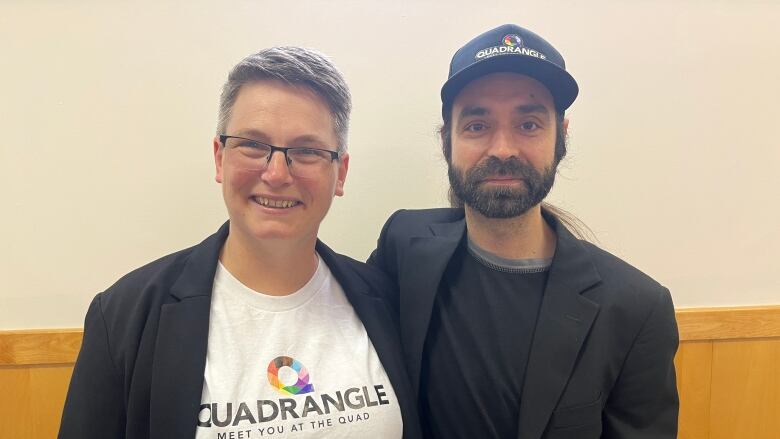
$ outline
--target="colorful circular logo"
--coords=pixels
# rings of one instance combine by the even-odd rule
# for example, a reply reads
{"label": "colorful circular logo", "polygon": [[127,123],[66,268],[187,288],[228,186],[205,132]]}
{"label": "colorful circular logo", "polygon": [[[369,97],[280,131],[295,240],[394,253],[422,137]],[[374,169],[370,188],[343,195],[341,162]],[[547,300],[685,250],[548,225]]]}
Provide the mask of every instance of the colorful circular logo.
{"label": "colorful circular logo", "polygon": [[[267,375],[270,384],[281,392],[285,394],[295,395],[309,393],[314,391],[313,385],[309,383],[309,373],[302,363],[290,357],[284,356],[280,356],[270,362],[267,369]],[[279,370],[287,366],[297,373],[297,381],[295,384],[286,386],[279,380]]]}
{"label": "colorful circular logo", "polygon": [[522,41],[520,37],[518,35],[514,34],[507,34],[503,39],[503,43],[504,45],[512,47],[517,46],[522,46]]}

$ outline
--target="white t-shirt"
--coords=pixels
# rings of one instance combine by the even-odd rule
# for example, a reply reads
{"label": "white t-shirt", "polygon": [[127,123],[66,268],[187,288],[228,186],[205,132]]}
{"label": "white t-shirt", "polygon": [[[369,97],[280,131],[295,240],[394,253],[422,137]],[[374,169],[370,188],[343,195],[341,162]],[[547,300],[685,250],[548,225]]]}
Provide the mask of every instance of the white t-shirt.
{"label": "white t-shirt", "polygon": [[207,355],[196,439],[297,438],[401,438],[402,422],[399,405],[392,386],[361,321],[348,301],[343,290],[320,258],[316,272],[306,285],[293,294],[281,297],[265,295],[249,289],[229,273],[220,262],[216,272],[211,304]]}

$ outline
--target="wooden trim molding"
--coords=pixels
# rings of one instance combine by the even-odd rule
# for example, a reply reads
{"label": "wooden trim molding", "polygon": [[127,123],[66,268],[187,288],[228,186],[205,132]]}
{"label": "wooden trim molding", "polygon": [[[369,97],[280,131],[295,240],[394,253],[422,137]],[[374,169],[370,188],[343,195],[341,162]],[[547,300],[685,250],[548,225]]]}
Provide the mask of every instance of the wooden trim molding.
{"label": "wooden trim molding", "polygon": [[48,329],[44,330],[20,330],[0,331],[0,366],[9,366],[65,364],[71,364],[75,362],[82,340],[82,329]]}
{"label": "wooden trim molding", "polygon": [[[780,337],[780,305],[774,306],[711,308],[692,308],[675,310],[681,341],[745,339]],[[71,364],[75,362],[82,340],[82,329],[14,330],[0,331],[0,366],[13,366],[55,364]]]}
{"label": "wooden trim molding", "polygon": [[780,337],[780,306],[757,306],[755,307],[702,308],[676,309],[676,315],[681,341],[708,340],[745,339]]}

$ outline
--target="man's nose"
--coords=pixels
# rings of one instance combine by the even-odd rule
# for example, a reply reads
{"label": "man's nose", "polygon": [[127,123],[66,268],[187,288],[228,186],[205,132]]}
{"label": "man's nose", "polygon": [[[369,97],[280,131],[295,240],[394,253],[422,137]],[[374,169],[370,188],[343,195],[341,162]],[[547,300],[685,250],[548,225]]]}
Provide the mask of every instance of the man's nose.
{"label": "man's nose", "polygon": [[515,145],[511,130],[503,128],[499,128],[494,133],[490,141],[490,145],[488,151],[488,155],[496,157],[503,160],[517,155],[517,145]]}

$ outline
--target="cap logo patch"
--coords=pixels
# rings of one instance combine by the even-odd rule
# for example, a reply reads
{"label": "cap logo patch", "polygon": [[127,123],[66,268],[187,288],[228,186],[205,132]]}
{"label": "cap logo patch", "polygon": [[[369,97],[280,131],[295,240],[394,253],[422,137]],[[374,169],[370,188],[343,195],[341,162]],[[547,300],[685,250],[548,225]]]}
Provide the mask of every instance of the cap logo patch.
{"label": "cap logo patch", "polygon": [[502,45],[494,46],[483,49],[477,52],[475,56],[476,61],[500,55],[516,55],[529,56],[545,60],[546,56],[542,53],[536,50],[524,46],[521,38],[516,34],[506,34],[502,40]]}
{"label": "cap logo patch", "polygon": [[522,46],[522,40],[518,35],[514,34],[507,34],[503,39],[503,43],[504,45],[513,47],[518,46]]}

